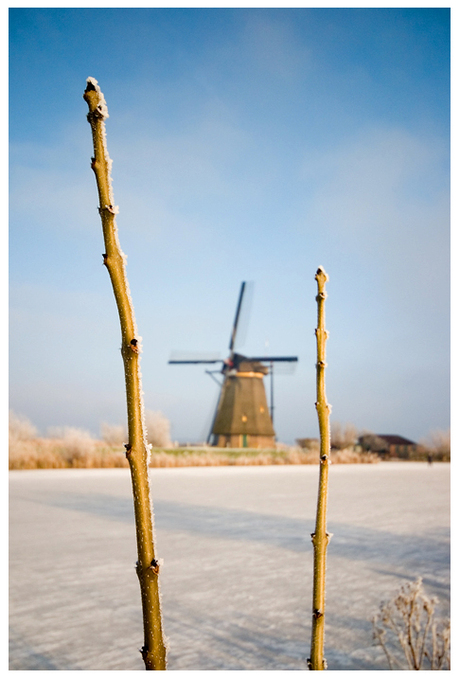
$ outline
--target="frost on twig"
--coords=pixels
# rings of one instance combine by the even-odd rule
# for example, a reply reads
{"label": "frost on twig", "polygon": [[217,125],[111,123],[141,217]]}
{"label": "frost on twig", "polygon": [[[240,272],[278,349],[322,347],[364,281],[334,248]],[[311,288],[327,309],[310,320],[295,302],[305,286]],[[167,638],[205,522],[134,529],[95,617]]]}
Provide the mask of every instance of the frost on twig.
{"label": "frost on twig", "polygon": [[330,462],[330,431],[329,416],[331,408],[327,401],[325,381],[326,357],[326,341],[328,337],[328,333],[325,327],[325,302],[327,295],[325,287],[329,277],[321,266],[317,270],[315,277],[318,287],[318,293],[316,299],[318,306],[318,316],[317,327],[315,331],[317,342],[317,390],[317,400],[315,404],[318,416],[320,439],[320,472],[315,529],[312,538],[314,553],[311,649],[308,667],[313,670],[326,670],[326,661],[323,654],[324,648],[325,620],[326,552],[331,535],[327,531],[327,506],[328,484],[328,470]]}
{"label": "frost on twig", "polygon": [[166,670],[166,649],[162,626],[161,598],[157,573],[152,570],[152,563],[156,564],[153,513],[150,497],[148,466],[150,451],[145,428],[143,395],[140,368],[141,339],[137,331],[133,306],[126,274],[126,258],[120,247],[115,217],[118,211],[114,204],[111,182],[111,161],[107,149],[105,123],[108,113],[105,99],[95,78],[88,78],[83,96],[89,107],[87,119],[91,126],[93,141],[93,152],[91,167],[95,174],[99,200],[99,213],[101,218],[105,249],[103,260],[109,273],[119,314],[122,339],[121,351],[124,365],[128,422],[128,442],[125,446],[131,472],[138,553],[138,565],[137,572],[140,583],[144,624],[144,644],[142,654],[147,670]]}
{"label": "frost on twig", "polygon": [[439,621],[435,617],[435,608],[437,601],[435,597],[429,598],[425,592],[422,583],[422,578],[418,578],[415,582],[408,582],[403,585],[397,595],[388,602],[382,602],[379,613],[373,619],[374,640],[383,647],[390,669],[429,670],[450,669],[450,620]]}

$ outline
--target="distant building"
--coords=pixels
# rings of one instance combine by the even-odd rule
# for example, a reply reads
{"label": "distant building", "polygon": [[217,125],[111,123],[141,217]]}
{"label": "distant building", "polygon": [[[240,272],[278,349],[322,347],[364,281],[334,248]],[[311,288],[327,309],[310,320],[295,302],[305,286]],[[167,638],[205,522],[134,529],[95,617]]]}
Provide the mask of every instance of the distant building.
{"label": "distant building", "polygon": [[377,435],[388,444],[389,457],[409,458],[411,453],[415,453],[418,449],[418,445],[414,442],[401,436],[395,435]]}
{"label": "distant building", "polygon": [[398,435],[366,434],[358,438],[359,445],[365,450],[372,452],[377,453],[383,457],[390,458],[397,458],[408,459],[411,455],[419,450],[418,444],[408,439]]}
{"label": "distant building", "polygon": [[300,448],[305,449],[314,449],[315,447],[319,447],[319,439],[317,438],[298,438],[300,439],[296,439],[296,443]]}

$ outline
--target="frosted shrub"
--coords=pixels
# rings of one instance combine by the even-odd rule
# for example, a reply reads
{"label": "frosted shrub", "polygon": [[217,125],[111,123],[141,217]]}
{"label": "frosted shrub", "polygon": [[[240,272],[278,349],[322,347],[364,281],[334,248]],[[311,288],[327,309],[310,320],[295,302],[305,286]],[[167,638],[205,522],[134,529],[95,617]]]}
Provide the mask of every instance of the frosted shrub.
{"label": "frosted shrub", "polygon": [[121,425],[111,425],[107,423],[103,422],[101,425],[101,434],[103,441],[109,445],[116,446],[123,445],[128,439],[127,431],[125,426]]}
{"label": "frosted shrub", "polygon": [[36,428],[29,419],[21,415],[17,415],[14,411],[10,410],[9,415],[9,435],[10,441],[27,441],[36,438],[38,433]]}
{"label": "frosted shrub", "polygon": [[339,422],[331,422],[331,447],[340,450],[352,447],[356,444],[358,434],[356,428],[352,423],[348,423],[344,426]]}
{"label": "frosted shrub", "polygon": [[431,432],[428,436],[422,443],[428,452],[436,458],[443,460],[450,460],[450,430],[445,431],[441,430],[436,430]]}
{"label": "frosted shrub", "polygon": [[389,445],[386,441],[375,434],[371,432],[364,431],[359,437],[358,442],[361,447],[364,451],[370,452],[383,453],[387,453],[389,449]]}
{"label": "frosted shrub", "polygon": [[52,438],[59,439],[61,444],[61,453],[65,461],[71,464],[71,466],[80,466],[87,458],[91,456],[94,450],[95,442],[88,431],[73,427],[50,427],[47,434]]}
{"label": "frosted shrub", "polygon": [[[303,450],[314,452],[319,454],[320,448],[320,444],[319,439],[313,438],[304,438],[300,439],[296,439],[297,446]],[[315,464],[317,461],[316,456],[315,458]]]}
{"label": "frosted shrub", "polygon": [[173,446],[170,434],[170,421],[159,411],[145,410],[145,422],[147,430],[147,435],[148,441],[153,447],[172,448]]}
{"label": "frosted shrub", "polygon": [[437,621],[434,616],[437,599],[428,597],[424,591],[421,577],[414,582],[409,582],[404,584],[397,595],[388,602],[381,604],[379,614],[374,617],[373,623],[375,640],[382,646],[391,669],[428,670],[450,669],[450,621]]}
{"label": "frosted shrub", "polygon": [[335,450],[331,452],[331,464],[358,464],[375,463],[379,462],[379,457],[376,453],[357,451],[352,448],[345,448],[343,449]]}

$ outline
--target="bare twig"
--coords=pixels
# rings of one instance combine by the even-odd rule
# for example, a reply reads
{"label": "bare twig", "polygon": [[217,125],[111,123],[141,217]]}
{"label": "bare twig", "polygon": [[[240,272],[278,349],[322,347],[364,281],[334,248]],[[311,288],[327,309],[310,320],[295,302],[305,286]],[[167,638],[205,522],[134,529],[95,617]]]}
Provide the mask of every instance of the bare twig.
{"label": "bare twig", "polygon": [[125,257],[120,247],[115,219],[117,209],[114,205],[110,175],[111,163],[106,144],[105,120],[108,116],[106,102],[96,80],[89,78],[83,96],[89,107],[88,119],[92,130],[94,153],[91,166],[95,174],[100,202],[99,211],[101,217],[105,247],[103,261],[109,273],[120,319],[122,342],[121,351],[124,365],[127,403],[129,443],[125,447],[131,471],[135,515],[138,558],[136,569],[140,582],[144,627],[144,643],[141,653],[147,670],[166,670],[166,649],[163,636],[158,570],[153,564],[158,564],[155,557],[152,508],[151,504],[148,471],[149,450],[144,422],[144,412],[140,371],[140,340],[137,331],[132,303],[125,268]]}
{"label": "bare twig", "polygon": [[326,342],[328,335],[325,326],[325,301],[327,297],[325,287],[328,277],[323,268],[319,266],[315,277],[318,287],[318,293],[316,298],[318,306],[318,324],[316,329],[317,347],[317,396],[316,407],[318,416],[320,435],[320,473],[315,531],[312,535],[312,540],[314,552],[313,596],[311,651],[308,667],[313,670],[326,670],[326,662],[324,655],[325,603],[326,557],[327,546],[331,536],[327,531],[326,521],[327,515],[328,475],[330,460],[330,427],[329,422],[330,406],[327,402],[325,384],[326,352]]}

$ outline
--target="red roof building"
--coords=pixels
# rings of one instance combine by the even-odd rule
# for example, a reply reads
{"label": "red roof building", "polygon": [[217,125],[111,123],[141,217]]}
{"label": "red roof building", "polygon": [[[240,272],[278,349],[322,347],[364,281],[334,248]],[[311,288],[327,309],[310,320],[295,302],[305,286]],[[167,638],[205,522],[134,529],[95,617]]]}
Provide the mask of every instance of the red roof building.
{"label": "red roof building", "polygon": [[398,435],[385,435],[379,434],[378,437],[387,443],[389,457],[407,458],[410,457],[410,453],[416,451],[418,447],[416,443],[408,439]]}

